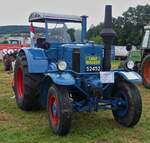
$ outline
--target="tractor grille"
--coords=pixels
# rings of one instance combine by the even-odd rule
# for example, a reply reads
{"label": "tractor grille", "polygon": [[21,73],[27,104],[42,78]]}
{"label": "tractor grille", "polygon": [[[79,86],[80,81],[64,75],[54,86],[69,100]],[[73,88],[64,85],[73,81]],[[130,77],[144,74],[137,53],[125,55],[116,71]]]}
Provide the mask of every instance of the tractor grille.
{"label": "tractor grille", "polygon": [[80,49],[73,49],[72,58],[72,70],[76,72],[80,72]]}

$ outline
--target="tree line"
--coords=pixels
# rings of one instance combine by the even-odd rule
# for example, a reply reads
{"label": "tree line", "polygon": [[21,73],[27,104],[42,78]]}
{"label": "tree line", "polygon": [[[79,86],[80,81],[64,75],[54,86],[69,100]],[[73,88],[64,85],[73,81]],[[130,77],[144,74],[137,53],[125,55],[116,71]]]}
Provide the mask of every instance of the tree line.
{"label": "tree line", "polygon": [[[127,11],[126,11],[120,16],[116,18],[113,17],[113,27],[117,34],[117,36],[114,40],[114,44],[117,45],[125,45],[129,43],[133,45],[138,46],[140,45],[144,34],[144,26],[148,24],[150,24],[150,5],[148,4],[144,5],[139,5],[135,7],[129,7]],[[101,31],[103,27],[103,23],[101,23],[95,26],[92,25],[88,31],[88,40],[94,41],[99,44],[103,42],[101,37],[100,36],[100,31]]]}

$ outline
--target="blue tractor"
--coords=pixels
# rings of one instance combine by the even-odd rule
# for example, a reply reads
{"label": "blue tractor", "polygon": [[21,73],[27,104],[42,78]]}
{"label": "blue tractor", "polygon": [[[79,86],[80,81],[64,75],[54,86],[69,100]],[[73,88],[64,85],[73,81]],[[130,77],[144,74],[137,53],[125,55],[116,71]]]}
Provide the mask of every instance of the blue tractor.
{"label": "blue tractor", "polygon": [[[54,133],[58,135],[64,135],[68,133],[71,125],[71,120],[73,111],[80,112],[90,112],[102,110],[111,110],[115,120],[122,125],[128,127],[134,127],[138,122],[142,112],[142,103],[140,94],[138,89],[135,85],[135,83],[141,83],[141,78],[139,74],[133,71],[129,72],[119,70],[111,70],[111,46],[113,38],[116,35],[112,28],[112,8],[109,4],[104,11],[106,11],[105,18],[104,28],[101,32],[104,41],[104,45],[99,45],[86,41],[87,27],[87,16],[76,16],[60,15],[35,12],[30,15],[29,22],[34,23],[39,23],[43,24],[45,28],[42,28],[43,34],[38,34],[37,38],[32,38],[32,48],[25,48],[20,50],[16,60],[14,75],[14,86],[17,106],[25,111],[29,111],[46,107],[48,111],[48,119]],[[77,42],[69,37],[68,31],[66,25],[68,23],[78,23],[82,28],[80,35],[78,30]],[[63,27],[53,28],[49,24],[63,25]]]}

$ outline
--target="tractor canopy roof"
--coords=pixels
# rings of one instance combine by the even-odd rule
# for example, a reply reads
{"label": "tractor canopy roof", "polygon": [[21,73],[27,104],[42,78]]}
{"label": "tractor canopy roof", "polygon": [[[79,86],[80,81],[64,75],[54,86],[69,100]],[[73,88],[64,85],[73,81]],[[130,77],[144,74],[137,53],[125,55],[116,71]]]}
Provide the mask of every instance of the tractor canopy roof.
{"label": "tractor canopy roof", "polygon": [[150,48],[150,25],[148,25],[144,27],[145,31],[145,32],[142,43],[142,46],[143,50],[145,48]]}
{"label": "tractor canopy roof", "polygon": [[82,23],[82,18],[81,16],[67,15],[54,14],[48,13],[34,12],[30,14],[29,18],[29,22],[45,22],[45,21],[53,23],[62,23],[69,22],[78,23]]}

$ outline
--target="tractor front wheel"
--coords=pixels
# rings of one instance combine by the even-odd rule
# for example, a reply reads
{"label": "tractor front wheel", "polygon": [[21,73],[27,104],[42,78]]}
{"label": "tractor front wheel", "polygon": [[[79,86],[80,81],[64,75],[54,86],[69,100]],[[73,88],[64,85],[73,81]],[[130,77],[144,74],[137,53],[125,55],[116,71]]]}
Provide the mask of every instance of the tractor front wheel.
{"label": "tractor front wheel", "polygon": [[54,133],[58,135],[64,135],[68,133],[71,125],[71,121],[72,109],[69,97],[69,95],[68,91],[64,87],[55,85],[53,85],[49,88],[48,97],[48,116],[49,122],[52,128]]}
{"label": "tractor front wheel", "polygon": [[135,126],[138,122],[141,116],[142,110],[142,103],[140,94],[138,89],[134,84],[123,81],[118,81],[115,85],[113,91],[112,98],[116,101],[117,105],[118,106],[113,107],[112,105],[112,112],[116,121],[122,125],[127,127],[131,127]]}
{"label": "tractor front wheel", "polygon": [[150,88],[150,55],[147,55],[143,60],[141,67],[141,74],[143,79],[143,83],[146,88]]}

